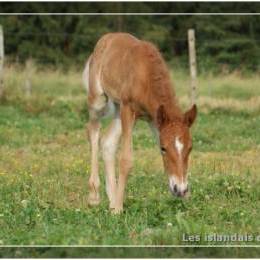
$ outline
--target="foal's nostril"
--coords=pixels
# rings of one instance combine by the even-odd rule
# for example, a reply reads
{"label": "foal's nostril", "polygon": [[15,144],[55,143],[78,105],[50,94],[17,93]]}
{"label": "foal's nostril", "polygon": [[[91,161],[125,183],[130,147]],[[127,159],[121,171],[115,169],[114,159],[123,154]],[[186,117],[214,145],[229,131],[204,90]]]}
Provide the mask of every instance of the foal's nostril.
{"label": "foal's nostril", "polygon": [[174,186],[174,192],[177,193],[178,189],[176,183]]}
{"label": "foal's nostril", "polygon": [[181,191],[179,190],[176,192],[174,193],[179,197],[185,197],[188,193],[188,188],[184,189],[186,190]]}

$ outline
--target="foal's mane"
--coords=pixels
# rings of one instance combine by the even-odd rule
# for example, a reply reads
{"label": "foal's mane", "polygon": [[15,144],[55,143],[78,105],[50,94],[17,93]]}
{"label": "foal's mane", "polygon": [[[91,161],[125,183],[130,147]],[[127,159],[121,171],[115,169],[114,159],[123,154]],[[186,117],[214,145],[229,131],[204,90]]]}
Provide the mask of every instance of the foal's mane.
{"label": "foal's mane", "polygon": [[179,107],[175,92],[174,86],[172,84],[170,78],[170,74],[166,64],[162,56],[158,50],[153,44],[148,42],[144,42],[146,55],[148,59],[150,76],[150,89],[153,94],[160,104],[164,106],[168,113],[171,118],[179,118],[183,115]]}

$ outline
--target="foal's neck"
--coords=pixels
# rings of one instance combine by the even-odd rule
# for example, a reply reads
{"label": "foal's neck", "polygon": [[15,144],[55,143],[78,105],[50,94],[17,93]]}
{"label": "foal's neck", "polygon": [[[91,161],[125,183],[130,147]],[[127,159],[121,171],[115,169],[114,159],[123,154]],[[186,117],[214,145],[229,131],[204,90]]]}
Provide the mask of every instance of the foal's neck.
{"label": "foal's neck", "polygon": [[152,117],[154,123],[156,124],[158,107],[159,108],[162,104],[169,120],[172,122],[181,120],[183,116],[183,114],[179,106],[177,98],[173,87],[169,81],[166,85],[162,86],[163,89],[161,94],[156,96],[153,100],[156,100],[153,110]]}

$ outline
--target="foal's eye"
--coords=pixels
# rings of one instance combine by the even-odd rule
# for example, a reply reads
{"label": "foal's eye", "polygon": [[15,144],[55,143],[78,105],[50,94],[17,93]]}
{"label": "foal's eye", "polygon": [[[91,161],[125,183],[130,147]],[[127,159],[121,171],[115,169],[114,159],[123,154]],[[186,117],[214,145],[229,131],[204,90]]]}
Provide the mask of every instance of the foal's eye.
{"label": "foal's eye", "polygon": [[166,149],[163,147],[161,147],[161,153],[164,154],[166,153]]}

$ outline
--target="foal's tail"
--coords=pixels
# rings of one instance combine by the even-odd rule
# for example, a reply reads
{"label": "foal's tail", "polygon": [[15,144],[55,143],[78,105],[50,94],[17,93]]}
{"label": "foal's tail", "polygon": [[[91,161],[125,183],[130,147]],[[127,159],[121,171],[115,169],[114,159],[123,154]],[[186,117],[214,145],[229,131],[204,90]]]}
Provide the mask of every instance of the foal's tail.
{"label": "foal's tail", "polygon": [[88,59],[86,63],[85,67],[83,71],[82,78],[83,86],[86,90],[88,93],[89,87],[89,68],[92,56],[92,54],[91,54]]}

